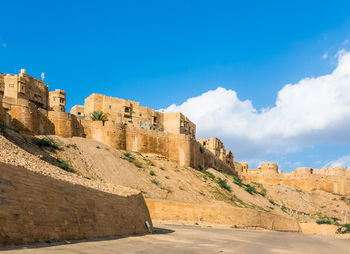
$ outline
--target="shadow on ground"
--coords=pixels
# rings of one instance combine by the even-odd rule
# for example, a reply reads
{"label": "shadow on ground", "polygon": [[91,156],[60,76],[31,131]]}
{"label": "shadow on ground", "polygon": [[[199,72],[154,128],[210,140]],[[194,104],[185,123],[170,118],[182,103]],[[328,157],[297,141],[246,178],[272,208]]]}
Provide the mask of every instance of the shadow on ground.
{"label": "shadow on ground", "polygon": [[[88,242],[93,242],[110,241],[114,240],[121,239],[136,237],[147,235],[148,234],[135,234],[137,235],[119,236],[115,236],[99,238],[84,239],[76,240],[52,241],[54,240],[52,240],[48,241],[23,245],[5,246],[1,246],[0,244],[0,251],[9,250],[30,249],[34,249],[50,247],[71,244],[83,243]],[[170,234],[175,232],[175,230],[154,227],[153,232],[150,234],[157,235]]]}

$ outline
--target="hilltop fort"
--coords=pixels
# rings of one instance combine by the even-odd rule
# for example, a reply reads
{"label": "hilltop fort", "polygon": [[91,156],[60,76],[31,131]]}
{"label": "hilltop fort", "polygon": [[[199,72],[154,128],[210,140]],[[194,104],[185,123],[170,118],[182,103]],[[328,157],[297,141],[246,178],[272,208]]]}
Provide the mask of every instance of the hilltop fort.
{"label": "hilltop fort", "polygon": [[[308,191],[321,190],[343,194],[350,194],[349,178],[350,174],[346,168],[330,168],[324,169],[298,168],[289,174],[280,172],[276,163],[264,163],[257,169],[249,169],[246,162],[235,162],[234,154],[225,148],[224,144],[219,139],[214,137],[196,140],[196,125],[182,113],[164,113],[142,106],[137,102],[116,98],[94,93],[85,99],[84,105],[75,105],[68,114],[66,111],[66,92],[59,89],[50,92],[44,81],[30,76],[23,68],[19,74],[0,74],[0,122],[5,125],[20,132],[31,135],[55,135],[67,138],[75,136],[96,140],[117,149],[146,153],[160,154],[181,166],[187,166],[195,168],[216,168],[232,175],[239,175],[245,180],[275,185],[279,184],[290,185]],[[90,116],[95,112],[102,112],[107,117],[102,121],[94,121]]]}

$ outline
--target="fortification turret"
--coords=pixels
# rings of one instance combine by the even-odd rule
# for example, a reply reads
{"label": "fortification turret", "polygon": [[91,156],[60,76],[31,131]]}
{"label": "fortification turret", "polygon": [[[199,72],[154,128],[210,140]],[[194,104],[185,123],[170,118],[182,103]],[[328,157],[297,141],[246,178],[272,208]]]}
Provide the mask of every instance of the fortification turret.
{"label": "fortification turret", "polygon": [[266,162],[268,163],[262,163],[261,167],[260,168],[260,172],[263,174],[278,174],[278,164],[276,163],[270,162]]}

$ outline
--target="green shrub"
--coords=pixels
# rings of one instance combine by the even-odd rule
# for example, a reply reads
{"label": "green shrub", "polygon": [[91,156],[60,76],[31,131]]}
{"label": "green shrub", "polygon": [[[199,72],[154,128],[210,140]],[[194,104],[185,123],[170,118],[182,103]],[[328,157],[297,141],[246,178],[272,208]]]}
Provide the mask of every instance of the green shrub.
{"label": "green shrub", "polygon": [[165,168],[164,167],[160,167],[161,170],[165,171]]}
{"label": "green shrub", "polygon": [[214,180],[215,178],[215,176],[211,173],[207,171],[206,171],[205,167],[204,167],[200,165],[198,167],[198,171],[199,171],[203,173],[211,179]]}
{"label": "green shrub", "polygon": [[68,162],[63,160],[57,160],[57,163],[56,161],[55,166],[59,167],[64,170],[68,172],[70,172],[74,173],[75,171],[74,169],[70,168]]}
{"label": "green shrub", "polygon": [[264,188],[262,191],[258,192],[257,193],[264,197],[266,196],[266,191]]}
{"label": "green shrub", "polygon": [[346,233],[350,233],[350,224],[344,224],[342,225],[345,229],[346,228],[345,234]]}
{"label": "green shrub", "polygon": [[251,194],[256,193],[257,193],[257,192],[254,186],[250,186],[252,185],[247,184],[245,190],[246,191]]}
{"label": "green shrub", "polygon": [[143,167],[142,163],[138,162],[134,162],[134,165],[139,168],[142,168]]}
{"label": "green shrub", "polygon": [[261,191],[257,191],[257,193],[264,197],[266,196],[266,190],[261,183],[253,182],[253,184],[257,186],[260,190]]}
{"label": "green shrub", "polygon": [[202,145],[200,145],[200,152],[203,153],[205,152],[206,148]]}
{"label": "green shrub", "polygon": [[316,220],[316,223],[319,224],[331,224],[331,221],[327,219],[319,219],[321,220]]}
{"label": "green shrub", "polygon": [[155,179],[151,179],[151,182],[156,185],[159,185],[159,182]]}
{"label": "green shrub", "polygon": [[40,147],[50,147],[55,149],[59,149],[59,147],[57,143],[50,137],[37,138],[33,137],[32,140],[32,142]]}
{"label": "green shrub", "polygon": [[152,170],[148,173],[152,176],[156,176],[155,172]]}
{"label": "green shrub", "polygon": [[91,113],[90,117],[92,121],[103,121],[103,122],[108,120],[107,115],[105,114],[101,111],[93,111],[95,112]]}
{"label": "green shrub", "polygon": [[287,213],[287,208],[283,205],[281,208],[282,211],[286,213]]}
{"label": "green shrub", "polygon": [[231,190],[230,186],[227,185],[227,181],[228,180],[219,178],[218,177],[217,182],[220,186],[220,187],[229,191],[231,191]]}
{"label": "green shrub", "polygon": [[201,165],[198,166],[198,171],[202,171],[200,172],[206,171],[205,167],[204,167]]}
{"label": "green shrub", "polygon": [[213,169],[219,172],[221,172],[223,171],[215,166],[213,166]]}
{"label": "green shrub", "polygon": [[272,205],[276,205],[276,203],[271,199],[269,199],[269,201]]}
{"label": "green shrub", "polygon": [[339,198],[341,199],[339,200],[345,201],[345,197],[343,196]]}
{"label": "green shrub", "polygon": [[243,185],[242,180],[242,179],[237,176],[233,176],[234,183],[237,185],[242,186]]}
{"label": "green shrub", "polygon": [[166,179],[170,179],[170,177],[169,176],[165,176]]}
{"label": "green shrub", "polygon": [[125,152],[124,155],[124,159],[128,160],[130,162],[134,161],[134,158],[130,152]]}

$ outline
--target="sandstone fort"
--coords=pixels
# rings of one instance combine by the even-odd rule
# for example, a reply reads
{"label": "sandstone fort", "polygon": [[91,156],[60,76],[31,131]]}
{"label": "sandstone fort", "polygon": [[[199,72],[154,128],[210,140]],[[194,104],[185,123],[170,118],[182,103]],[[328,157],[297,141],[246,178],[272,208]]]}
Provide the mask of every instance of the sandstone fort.
{"label": "sandstone fort", "polygon": [[[180,112],[174,113],[164,113],[142,106],[137,102],[116,98],[94,93],[85,99],[84,105],[75,105],[68,114],[66,111],[66,95],[65,91],[58,89],[51,91],[44,81],[33,77],[27,74],[23,68],[19,74],[0,74],[0,122],[22,133],[33,135],[55,135],[67,138],[76,136],[99,141],[114,148],[134,152],[160,154],[182,166],[210,168],[214,167],[233,175],[239,175],[244,179],[261,183],[290,185],[306,191],[322,190],[342,194],[350,194],[350,172],[343,167],[316,169],[305,167],[297,168],[291,173],[280,172],[276,163],[264,163],[257,169],[250,169],[246,162],[236,162],[234,155],[230,150],[226,150],[224,144],[217,138],[213,137],[196,140],[196,126],[193,122]],[[106,118],[102,121],[94,121],[90,116],[95,112],[102,112]]]}

